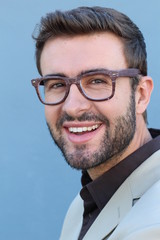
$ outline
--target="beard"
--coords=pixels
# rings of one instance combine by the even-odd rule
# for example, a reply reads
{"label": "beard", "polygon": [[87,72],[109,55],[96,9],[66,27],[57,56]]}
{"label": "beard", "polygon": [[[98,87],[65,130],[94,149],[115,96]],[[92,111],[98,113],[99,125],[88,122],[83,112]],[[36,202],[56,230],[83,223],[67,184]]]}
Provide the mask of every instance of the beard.
{"label": "beard", "polygon": [[114,121],[114,129],[111,129],[109,120],[103,115],[101,114],[96,115],[90,112],[86,113],[75,119],[79,121],[92,121],[103,122],[103,124],[107,126],[104,134],[100,142],[99,146],[96,151],[91,151],[87,148],[87,144],[75,145],[72,151],[68,149],[68,143],[63,137],[61,132],[62,126],[65,121],[74,121],[74,118],[65,113],[61,116],[57,122],[56,127],[56,135],[54,129],[47,123],[49,131],[55,143],[60,149],[66,161],[71,167],[76,169],[87,170],[93,168],[102,164],[110,161],[114,158],[119,158],[129,145],[134,136],[136,127],[135,102],[135,95],[133,90],[132,92],[126,113],[122,116],[118,116]]}

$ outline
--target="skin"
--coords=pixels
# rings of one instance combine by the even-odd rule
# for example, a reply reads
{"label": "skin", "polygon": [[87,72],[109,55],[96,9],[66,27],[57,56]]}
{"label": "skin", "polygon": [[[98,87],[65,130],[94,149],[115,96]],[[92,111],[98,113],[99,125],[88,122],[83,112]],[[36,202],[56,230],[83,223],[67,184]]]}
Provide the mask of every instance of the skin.
{"label": "skin", "polygon": [[[45,112],[47,124],[48,124],[52,135],[56,143],[62,138],[68,154],[72,154],[71,161],[73,162],[69,165],[80,169],[84,159],[80,156],[84,156],[88,164],[86,168],[91,178],[95,179],[100,176],[147,142],[151,140],[151,136],[147,128],[142,115],[148,105],[153,87],[153,82],[149,75],[141,78],[140,82],[136,90],[134,97],[134,103],[135,125],[134,133],[128,144],[119,154],[115,154],[105,161],[95,166],[92,162],[96,160],[92,156],[101,151],[104,136],[108,133],[110,137],[107,142],[112,146],[112,138],[115,134],[115,128],[120,119],[126,117],[129,111],[129,104],[133,95],[130,84],[129,78],[119,78],[116,83],[116,89],[114,97],[108,101],[98,102],[89,101],[79,92],[78,88],[74,85],[71,86],[69,94],[65,102],[55,106],[45,106]],[[72,37],[65,37],[50,39],[45,43],[42,53],[40,61],[42,73],[43,76],[50,74],[62,74],[69,77],[75,77],[83,71],[100,68],[106,68],[112,70],[126,69],[127,65],[123,51],[123,45],[120,39],[112,33],[96,33],[96,34]],[[89,127],[97,124],[98,128],[93,132],[78,135],[69,132],[68,127]],[[72,117],[72,121],[67,120],[67,118],[62,118],[66,115]],[[88,114],[93,116],[91,119],[82,117]],[[127,126],[124,126],[124,131],[127,131]],[[60,123],[60,119],[64,119],[65,120]],[[107,124],[103,119],[107,119]],[[122,135],[124,140],[126,138]]]}

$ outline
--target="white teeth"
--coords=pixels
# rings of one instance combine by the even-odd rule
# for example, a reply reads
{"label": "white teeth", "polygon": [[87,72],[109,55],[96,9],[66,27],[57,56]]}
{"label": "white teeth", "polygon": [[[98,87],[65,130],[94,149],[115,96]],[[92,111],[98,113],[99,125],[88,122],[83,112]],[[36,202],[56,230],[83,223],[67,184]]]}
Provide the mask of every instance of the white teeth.
{"label": "white teeth", "polygon": [[84,130],[81,128],[76,129],[79,131],[77,132],[82,132]]}
{"label": "white teeth", "polygon": [[98,128],[100,126],[97,124],[92,126],[86,127],[70,127],[69,130],[70,132],[77,133],[85,132],[94,130]]}
{"label": "white teeth", "polygon": [[92,129],[92,127],[88,127],[88,129],[86,130],[91,131]]}

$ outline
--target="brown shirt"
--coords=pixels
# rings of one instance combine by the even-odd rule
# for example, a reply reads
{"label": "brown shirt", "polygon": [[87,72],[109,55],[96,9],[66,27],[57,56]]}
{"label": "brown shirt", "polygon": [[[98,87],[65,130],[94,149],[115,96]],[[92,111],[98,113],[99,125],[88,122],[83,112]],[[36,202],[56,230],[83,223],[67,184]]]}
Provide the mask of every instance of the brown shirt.
{"label": "brown shirt", "polygon": [[84,205],[83,222],[81,230],[79,237],[79,240],[83,239],[84,236],[90,227],[101,211],[116,191],[120,186],[133,171],[148,158],[155,152],[160,149],[160,130],[153,129],[149,129],[153,139],[141,147],[122,161],[114,167],[95,180],[92,181],[87,172],[83,172],[81,181],[83,187],[80,193],[81,198],[83,199]]}

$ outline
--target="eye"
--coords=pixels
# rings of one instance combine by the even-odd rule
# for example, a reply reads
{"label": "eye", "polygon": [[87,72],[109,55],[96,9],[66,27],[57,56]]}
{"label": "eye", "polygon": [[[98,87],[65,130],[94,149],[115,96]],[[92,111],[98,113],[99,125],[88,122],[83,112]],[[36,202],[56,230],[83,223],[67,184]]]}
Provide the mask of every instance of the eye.
{"label": "eye", "polygon": [[54,88],[55,89],[60,88],[65,86],[64,83],[53,83],[48,87],[50,88]]}
{"label": "eye", "polygon": [[50,81],[46,81],[44,85],[45,89],[48,91],[60,89],[66,87],[66,85],[64,81],[62,80],[48,80]]}
{"label": "eye", "polygon": [[90,82],[93,84],[100,84],[105,83],[107,82],[102,79],[98,78],[96,79],[94,79]]}
{"label": "eye", "polygon": [[89,80],[88,84],[93,85],[110,85],[111,83],[111,81],[109,77],[105,76],[106,77],[100,76],[98,76]]}
{"label": "eye", "polygon": [[82,79],[81,83],[82,87],[85,91],[92,90],[93,90],[110,89],[112,86],[112,82],[109,76],[100,74],[99,75],[91,76],[87,77],[83,79]]}

